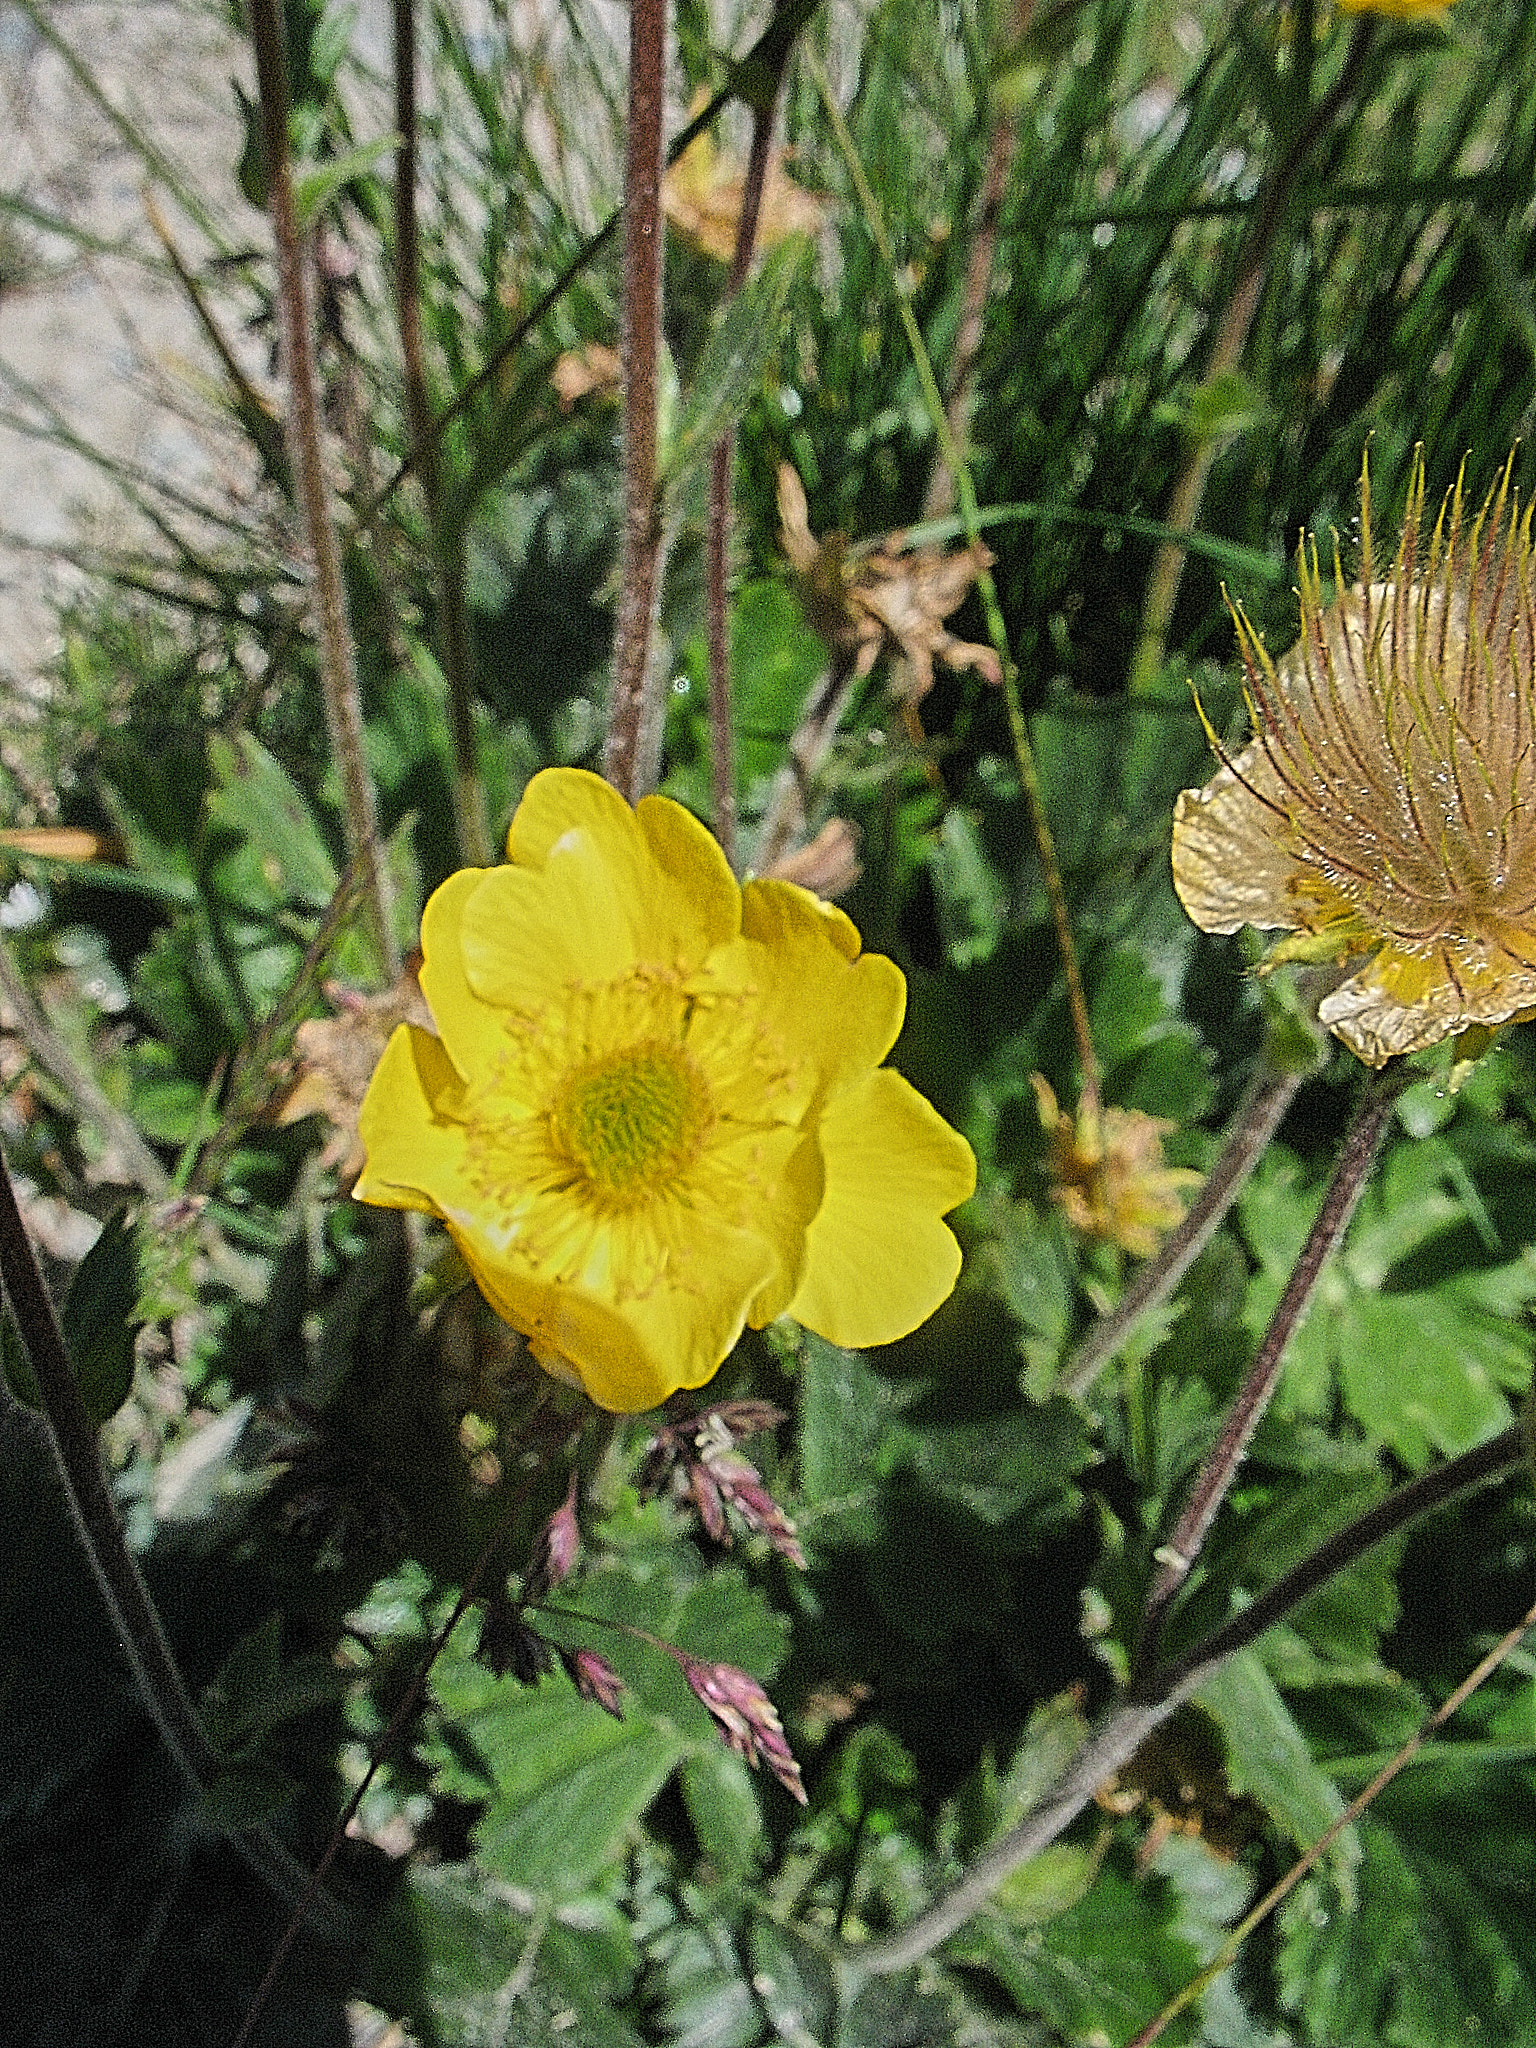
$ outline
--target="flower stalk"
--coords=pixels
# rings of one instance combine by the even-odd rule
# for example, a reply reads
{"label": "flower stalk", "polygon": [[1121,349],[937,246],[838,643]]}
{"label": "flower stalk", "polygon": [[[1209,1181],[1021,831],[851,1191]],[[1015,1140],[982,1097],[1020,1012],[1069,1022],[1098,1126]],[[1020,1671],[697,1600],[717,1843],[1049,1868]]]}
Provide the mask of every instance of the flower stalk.
{"label": "flower stalk", "polygon": [[277,0],[247,0],[256,63],[269,204],[278,264],[277,315],[289,385],[288,432],[292,466],[314,563],[322,690],[329,742],[341,783],[348,858],[359,864],[386,983],[394,981],[400,965],[387,872],[380,843],[374,791],[365,756],[360,691],[339,544],[322,442],[319,385],[314,352],[310,275],[296,214],[288,140],[288,98],[282,20]]}
{"label": "flower stalk", "polygon": [[1235,1478],[1243,1456],[1275,1390],[1289,1341],[1302,1319],[1326,1263],[1342,1239],[1368,1181],[1386,1133],[1396,1099],[1414,1076],[1401,1064],[1371,1078],[1344,1139],[1330,1184],[1252,1364],[1173,1532],[1159,1552],[1160,1566],[1147,1598],[1135,1662],[1138,1670],[1154,1652],[1167,1609],[1198,1559],[1213,1521]]}

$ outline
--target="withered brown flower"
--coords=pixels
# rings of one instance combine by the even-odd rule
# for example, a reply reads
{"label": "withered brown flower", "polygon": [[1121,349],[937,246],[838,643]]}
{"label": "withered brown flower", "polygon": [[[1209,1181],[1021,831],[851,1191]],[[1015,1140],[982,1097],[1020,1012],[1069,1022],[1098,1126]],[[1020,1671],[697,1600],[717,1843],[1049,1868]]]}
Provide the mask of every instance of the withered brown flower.
{"label": "withered brown flower", "polygon": [[1493,1026],[1536,1009],[1536,620],[1531,581],[1531,510],[1520,511],[1510,463],[1472,518],[1459,479],[1425,540],[1423,456],[1416,462],[1400,541],[1390,564],[1378,565],[1373,542],[1368,470],[1362,470],[1359,583],[1347,587],[1334,549],[1336,596],[1324,604],[1315,543],[1304,535],[1298,558],[1301,638],[1276,664],[1239,607],[1235,611],[1255,738],[1230,759],[1212,735],[1222,766],[1207,786],[1179,796],[1173,827],[1173,880],[1187,913],[1204,930],[1229,933],[1244,925],[1293,932],[1268,957],[1361,963],[1320,1003],[1319,1019],[1372,1067],[1478,1026]]}

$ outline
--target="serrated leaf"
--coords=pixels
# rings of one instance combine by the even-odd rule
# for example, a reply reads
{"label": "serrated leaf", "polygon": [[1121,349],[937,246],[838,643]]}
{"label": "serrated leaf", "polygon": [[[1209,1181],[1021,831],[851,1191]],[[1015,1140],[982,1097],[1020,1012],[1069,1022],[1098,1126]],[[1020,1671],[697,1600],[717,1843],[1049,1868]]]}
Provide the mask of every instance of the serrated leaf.
{"label": "serrated leaf", "polygon": [[1361,1824],[1362,1850],[1356,1910],[1345,1911],[1324,1879],[1308,1879],[1281,1913],[1280,1995],[1308,2044],[1381,2042],[1387,2048],[1443,2048],[1447,2042],[1474,2039],[1496,2048],[1523,2048],[1536,2037],[1536,1950],[1528,1901],[1536,1884],[1536,1805],[1529,1772],[1456,1770],[1452,1765],[1398,1780]]}
{"label": "serrated leaf", "polygon": [[540,1932],[531,1917],[510,1907],[504,1891],[473,1866],[413,1866],[393,1897],[375,1933],[364,1985],[371,1999],[408,2020],[430,2048],[484,2048],[489,2041],[514,2042],[524,2048],[640,2048],[640,2038],[610,2006],[624,1992],[637,1962],[633,1942],[608,1914],[588,1914],[573,1906],[569,1923],[557,1918]]}
{"label": "serrated leaf", "polygon": [[[1308,1849],[1344,1811],[1344,1801],[1333,1781],[1315,1761],[1309,1745],[1254,1649],[1233,1656],[1199,1688],[1196,1698],[1221,1728],[1227,1747],[1227,1779],[1233,1792],[1254,1797],[1295,1846]],[[1349,1896],[1360,1854],[1358,1835],[1352,1828],[1343,1831],[1329,1853],[1331,1866],[1345,1897]]]}
{"label": "serrated leaf", "polygon": [[643,1814],[689,1748],[686,1736],[637,1711],[620,1723],[583,1699],[558,1671],[531,1687],[500,1679],[477,1706],[457,1713],[453,1727],[479,1760],[491,1792],[476,1832],[477,1853],[494,1876],[546,1898],[566,1897],[585,1888],[621,1852],[627,1832]]}
{"label": "serrated leaf", "polygon": [[956,806],[948,807],[932,844],[929,868],[934,880],[935,902],[947,959],[962,968],[990,960],[1005,926],[1008,892],[1004,881],[986,855],[976,814]]}
{"label": "serrated leaf", "polygon": [[135,1350],[135,1310],[140,1291],[139,1248],[125,1208],[110,1216],[93,1246],[72,1275],[60,1313],[60,1323],[74,1372],[91,1421],[99,1425],[111,1417],[126,1399],[132,1384]]}

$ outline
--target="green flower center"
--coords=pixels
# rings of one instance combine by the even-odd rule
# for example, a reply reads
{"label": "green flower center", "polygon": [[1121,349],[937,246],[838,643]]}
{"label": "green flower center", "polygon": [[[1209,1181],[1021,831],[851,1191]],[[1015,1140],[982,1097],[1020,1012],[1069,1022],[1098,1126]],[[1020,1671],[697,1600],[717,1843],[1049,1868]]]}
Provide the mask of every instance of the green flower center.
{"label": "green flower center", "polygon": [[596,1192],[623,1204],[662,1190],[695,1156],[708,1121],[707,1093],[700,1074],[682,1051],[667,1045],[648,1045],[609,1055],[569,1075],[557,1093],[552,1114],[553,1131],[562,1149]]}

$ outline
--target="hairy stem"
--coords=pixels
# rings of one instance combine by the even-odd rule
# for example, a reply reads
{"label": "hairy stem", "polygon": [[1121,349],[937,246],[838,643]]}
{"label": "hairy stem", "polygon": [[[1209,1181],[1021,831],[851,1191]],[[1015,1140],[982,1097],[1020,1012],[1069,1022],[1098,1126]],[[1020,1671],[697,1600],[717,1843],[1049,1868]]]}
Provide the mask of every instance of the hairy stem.
{"label": "hairy stem", "polygon": [[288,437],[299,500],[314,561],[322,688],[329,741],[342,786],[344,826],[349,860],[359,865],[386,979],[393,982],[400,968],[387,876],[379,840],[374,793],[364,754],[362,716],[355,652],[322,438],[319,387],[315,358],[309,270],[296,217],[288,142],[288,98],[282,21],[278,0],[247,0],[256,60],[268,194],[278,262],[277,316],[289,386]]}
{"label": "hairy stem", "polygon": [[1374,1166],[1398,1096],[1412,1079],[1412,1071],[1401,1061],[1371,1077],[1346,1136],[1320,1209],[1278,1302],[1253,1363],[1170,1538],[1160,1550],[1161,1566],[1148,1594],[1136,1660],[1138,1667],[1153,1653],[1169,1604],[1192,1570],[1214,1519],[1234,1480],[1245,1451],[1273,1395],[1287,1347],[1306,1310],[1326,1262],[1341,1241]]}
{"label": "hairy stem", "polygon": [[666,21],[666,0],[631,0],[627,148],[625,180],[622,353],[624,380],[624,539],[613,660],[610,720],[604,755],[604,774],[633,803],[653,785],[659,763],[662,711],[654,684],[652,654],[661,596],[663,532],[658,489],[657,441],[664,229],[661,199]]}
{"label": "hairy stem", "polygon": [[[676,163],[692,142],[713,125],[723,110],[737,100],[753,105],[762,79],[780,67],[801,30],[820,5],[822,0],[783,0],[755,44],[733,67],[730,80],[682,129],[667,148],[667,163]],[[453,421],[498,377],[502,369],[617,232],[625,213],[617,207],[577,250],[569,262],[463,388],[433,421],[432,438],[437,441]],[[415,468],[415,451],[408,452],[379,490],[354,513],[357,529],[369,528],[386,502]]]}
{"label": "hairy stem", "polygon": [[1080,1398],[1150,1309],[1168,1300],[1214,1234],[1254,1170],[1301,1085],[1302,1075],[1261,1072],[1250,1086],[1236,1114],[1223,1151],[1178,1226],[1169,1234],[1156,1254],[1142,1265],[1118,1302],[1087,1331],[1063,1364],[1060,1384],[1063,1392]]}
{"label": "hairy stem", "polygon": [[1519,1466],[1525,1458],[1524,1434],[1518,1425],[1405,1486],[1326,1542],[1187,1656],[1148,1676],[1135,1695],[1117,1702],[1053,1787],[1008,1832],[982,1852],[960,1879],[905,1925],[874,1942],[839,1951],[840,1959],[858,1976],[887,1976],[917,1964],[957,1931],[1024,1862],[1057,1839],[1111,1777],[1129,1761],[1143,1742],[1231,1656],[1246,1648],[1333,1577],[1379,1543],[1438,1506]]}

